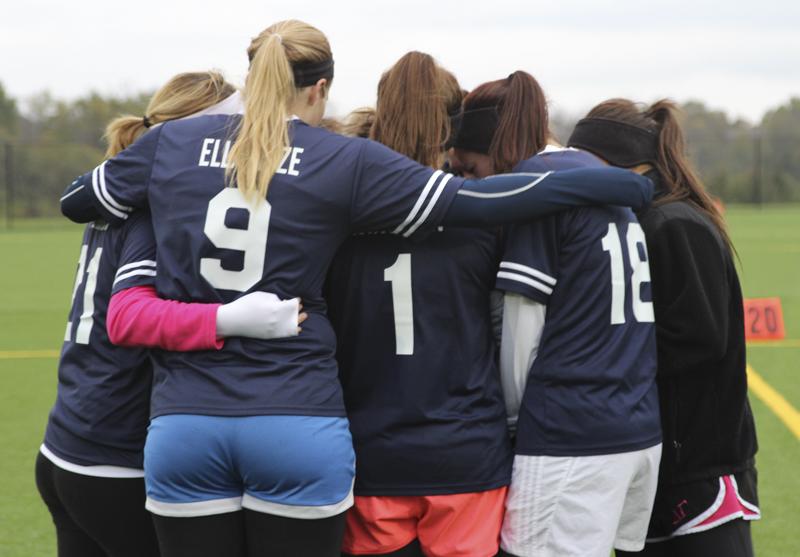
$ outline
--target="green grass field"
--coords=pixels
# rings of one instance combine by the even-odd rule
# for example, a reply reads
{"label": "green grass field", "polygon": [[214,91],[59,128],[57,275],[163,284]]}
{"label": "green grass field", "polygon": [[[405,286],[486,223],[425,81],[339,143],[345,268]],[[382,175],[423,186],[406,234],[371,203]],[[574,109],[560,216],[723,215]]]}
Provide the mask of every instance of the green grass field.
{"label": "green grass field", "polygon": [[[13,231],[0,231],[0,252],[3,262],[0,281],[0,557],[31,557],[55,555],[54,532],[49,516],[36,491],[33,476],[33,465],[49,409],[54,400],[56,383],[56,360],[51,357],[11,357],[10,351],[57,350],[61,345],[79,248],[81,227],[54,220],[17,223]],[[778,296],[782,298],[788,339],[800,339],[800,206],[755,208],[730,208],[727,216],[742,263],[741,276],[746,296]],[[793,535],[800,522],[800,476],[797,472],[800,461],[800,442],[758,398],[750,394],[757,420],[760,447],[758,459],[761,505],[764,518],[754,526],[756,553],[762,557],[786,557],[800,554],[800,544]],[[800,347],[779,347],[760,345],[749,348],[748,358],[753,367],[796,408],[800,408]]]}

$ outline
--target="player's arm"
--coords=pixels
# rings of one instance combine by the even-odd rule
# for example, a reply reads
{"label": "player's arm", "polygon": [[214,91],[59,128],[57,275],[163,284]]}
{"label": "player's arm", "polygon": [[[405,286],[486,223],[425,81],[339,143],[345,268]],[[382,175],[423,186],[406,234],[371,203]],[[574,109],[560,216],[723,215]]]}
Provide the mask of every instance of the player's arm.
{"label": "player's arm", "polygon": [[501,382],[506,405],[509,428],[515,430],[522,399],[525,391],[528,375],[537,355],[545,323],[546,305],[514,293],[507,293],[504,297],[504,304],[502,324],[502,337],[500,355],[500,364]]}
{"label": "player's arm", "polygon": [[488,226],[533,220],[575,207],[590,205],[616,205],[627,206],[637,209],[646,206],[652,198],[653,186],[650,180],[627,170],[609,167],[597,168],[586,168],[542,173],[498,175],[479,180],[466,180],[461,184],[441,224],[455,226]]}
{"label": "player's arm", "polygon": [[60,200],[62,214],[74,222],[86,222],[101,218],[109,223],[117,225],[127,220],[136,208],[144,208],[147,203],[147,191],[160,135],[163,126],[158,126],[144,135],[126,149],[89,172],[80,177],[67,187]]}
{"label": "player's arm", "polygon": [[645,224],[651,272],[659,358],[659,374],[666,375],[696,371],[703,368],[705,363],[715,361],[723,357],[728,348],[729,306],[728,272],[722,246],[709,227],[691,220],[673,218]]}
{"label": "player's arm", "polygon": [[653,186],[650,180],[627,170],[611,167],[578,169],[544,173],[498,175],[478,180],[468,180],[425,167],[375,142],[365,141],[360,152],[350,205],[351,224],[356,231],[386,231],[406,237],[432,230],[437,226],[495,226],[516,222],[525,222],[567,209],[583,205],[610,204],[642,208],[652,199]]}
{"label": "player's arm", "polygon": [[159,298],[154,287],[139,287],[122,290],[113,295],[109,305],[107,325],[110,340],[116,345],[158,348],[175,351],[210,350],[223,348],[225,338],[234,336],[264,339],[270,339],[297,336],[300,331],[299,325],[306,318],[306,314],[301,314],[299,299],[281,300],[274,294],[262,292],[250,293],[228,304],[208,303],[189,303]]}
{"label": "player's arm", "polygon": [[299,299],[281,301],[273,294],[258,292],[247,295],[227,304],[186,303],[159,298],[154,287],[157,275],[156,245],[149,213],[145,211],[138,211],[131,216],[122,229],[123,239],[107,315],[107,328],[110,340],[115,344],[182,351],[220,349],[223,345],[222,339],[231,336],[243,336],[265,339],[296,335],[299,331],[298,325],[305,317],[299,314]]}

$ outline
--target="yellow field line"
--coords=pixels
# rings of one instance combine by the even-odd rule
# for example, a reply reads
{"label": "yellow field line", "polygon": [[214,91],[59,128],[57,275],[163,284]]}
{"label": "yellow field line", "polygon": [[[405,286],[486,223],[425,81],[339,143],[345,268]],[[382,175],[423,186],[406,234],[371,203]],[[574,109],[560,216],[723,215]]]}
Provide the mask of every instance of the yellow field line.
{"label": "yellow field line", "polygon": [[747,368],[749,388],[766,404],[798,439],[800,439],[800,413],[779,393],[773,388],[748,364]]}
{"label": "yellow field line", "polygon": [[747,348],[800,348],[800,339],[785,339],[787,340],[766,341],[752,341],[747,343]]}
{"label": "yellow field line", "polygon": [[58,358],[61,353],[57,350],[19,350],[15,351],[0,351],[0,360],[15,359],[43,359]]}

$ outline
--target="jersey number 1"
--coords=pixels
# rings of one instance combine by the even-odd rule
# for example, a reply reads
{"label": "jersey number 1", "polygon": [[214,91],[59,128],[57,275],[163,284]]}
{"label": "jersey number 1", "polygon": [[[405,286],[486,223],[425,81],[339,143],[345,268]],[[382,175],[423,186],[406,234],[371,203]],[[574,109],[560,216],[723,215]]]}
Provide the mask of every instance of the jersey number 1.
{"label": "jersey number 1", "polygon": [[400,253],[393,265],[384,270],[384,282],[391,282],[397,355],[414,355],[414,333],[413,304],[411,278],[411,253]]}
{"label": "jersey number 1", "polygon": [[[641,300],[641,287],[643,283],[650,282],[650,271],[647,259],[645,237],[641,227],[638,223],[632,222],[627,225],[626,246],[631,267],[632,310],[635,320],[639,322],[654,322],[654,312],[652,302],[645,302]],[[610,260],[612,296],[611,305],[611,325],[625,324],[625,311],[626,285],[622,245],[616,223],[609,223],[608,232],[602,239],[602,250],[609,253]],[[642,257],[637,244],[641,244],[645,255]]]}
{"label": "jersey number 1", "polygon": [[[90,335],[93,326],[94,296],[97,285],[97,277],[103,248],[97,247],[87,267],[88,245],[83,245],[80,253],[76,277],[72,295],[72,303],[74,303],[75,296],[86,274],[86,283],[84,287],[82,310],[74,340],[77,344],[89,344]],[[64,341],[72,341],[72,321],[68,321]]]}

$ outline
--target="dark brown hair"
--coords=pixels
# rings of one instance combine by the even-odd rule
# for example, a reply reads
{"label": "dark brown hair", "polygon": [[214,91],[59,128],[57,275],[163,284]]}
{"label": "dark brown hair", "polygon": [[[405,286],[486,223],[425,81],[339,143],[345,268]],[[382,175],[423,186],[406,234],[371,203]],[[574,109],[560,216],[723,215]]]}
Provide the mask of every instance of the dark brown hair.
{"label": "dark brown hair", "polygon": [[456,110],[462,101],[462,91],[456,78],[449,72],[440,67],[430,55],[413,50],[400,58],[380,79],[374,120],[370,132],[370,137],[424,165],[437,168],[443,164],[445,146],[450,134],[450,120],[448,112]]}
{"label": "dark brown hair", "polygon": [[617,98],[605,101],[594,107],[586,117],[591,118],[604,118],[624,123],[658,133],[658,146],[655,166],[667,191],[666,195],[654,201],[654,206],[674,201],[687,201],[706,214],[718,230],[730,251],[735,252],[722,215],[689,160],[680,119],[681,111],[673,101],[662,99],[647,107],[626,99]]}
{"label": "dark brown hair", "polygon": [[533,156],[545,147],[549,129],[547,102],[542,88],[533,76],[523,71],[516,71],[504,79],[484,83],[472,91],[464,98],[463,107],[465,111],[482,108],[497,107],[499,120],[488,154],[492,158],[495,173],[509,172],[517,163]]}

